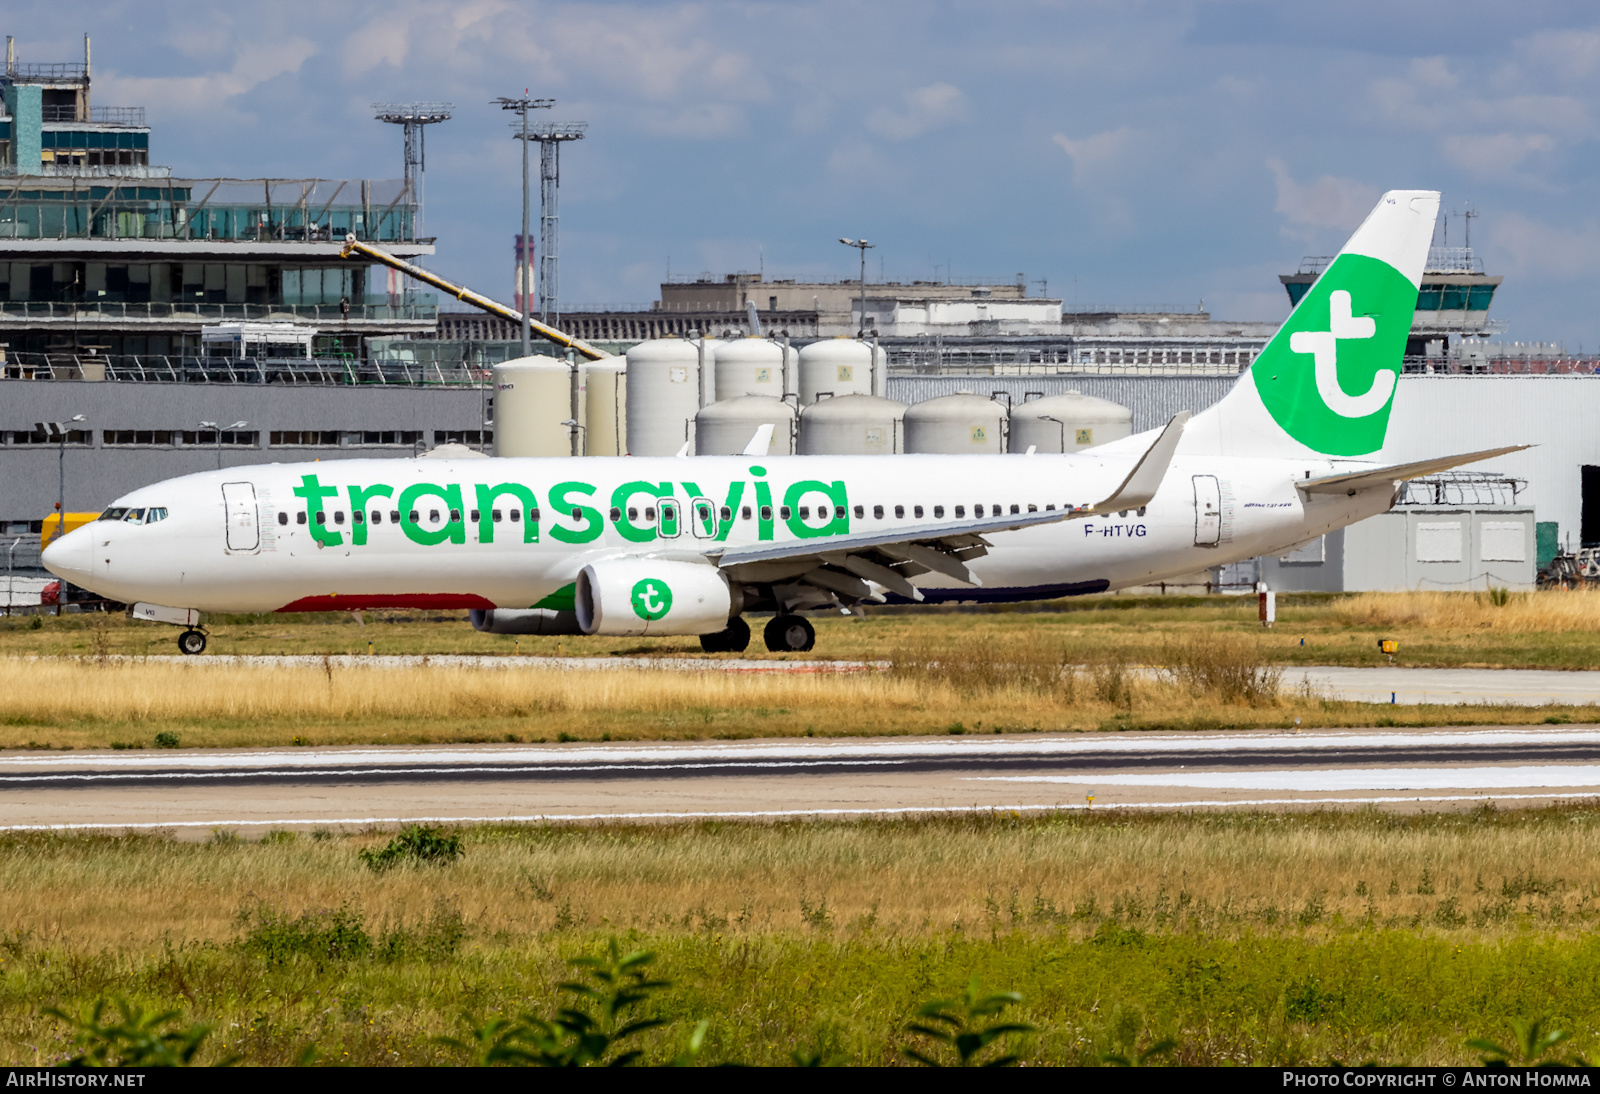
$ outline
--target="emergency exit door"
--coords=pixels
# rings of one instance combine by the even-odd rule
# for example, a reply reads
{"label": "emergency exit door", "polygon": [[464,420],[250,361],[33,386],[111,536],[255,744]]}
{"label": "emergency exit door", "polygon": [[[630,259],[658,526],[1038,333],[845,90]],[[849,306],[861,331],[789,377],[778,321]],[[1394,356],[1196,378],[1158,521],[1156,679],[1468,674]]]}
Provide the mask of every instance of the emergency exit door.
{"label": "emergency exit door", "polygon": [[222,487],[226,513],[226,541],[228,550],[232,552],[255,552],[259,547],[259,534],[256,499],[253,484],[246,482],[224,483]]}
{"label": "emergency exit door", "polygon": [[1195,507],[1195,528],[1194,545],[1213,548],[1219,544],[1221,532],[1221,507],[1220,484],[1216,475],[1195,475],[1193,479]]}

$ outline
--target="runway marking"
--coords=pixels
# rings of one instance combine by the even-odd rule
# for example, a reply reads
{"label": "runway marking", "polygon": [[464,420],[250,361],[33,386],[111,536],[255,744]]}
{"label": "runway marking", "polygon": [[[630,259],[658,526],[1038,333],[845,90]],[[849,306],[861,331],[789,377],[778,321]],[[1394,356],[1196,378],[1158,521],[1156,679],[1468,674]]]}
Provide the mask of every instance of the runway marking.
{"label": "runway marking", "polygon": [[961,781],[992,781],[1053,784],[1182,787],[1198,789],[1272,790],[1313,792],[1324,791],[1467,789],[1490,789],[1553,786],[1562,787],[1600,787],[1600,768],[1592,766],[1527,765],[1523,766],[1424,769],[1416,768],[1367,768],[1320,770],[1255,770],[1231,772],[1091,775],[1081,776],[963,776]]}
{"label": "runway marking", "polygon": [[847,741],[728,742],[715,744],[637,743],[604,745],[455,748],[392,748],[182,751],[53,753],[0,755],[0,772],[48,768],[142,769],[175,768],[386,766],[410,763],[441,764],[533,763],[564,766],[598,763],[693,762],[697,761],[987,757],[1004,756],[1235,750],[1439,747],[1523,744],[1600,744],[1600,729],[1525,730],[1502,729],[1391,733],[1367,731],[1299,733],[1280,731],[1243,735],[1122,733],[1114,735],[1082,734],[1069,737],[1025,734],[1002,737],[908,737]]}
{"label": "runway marking", "polygon": [[405,816],[346,818],[219,819],[200,821],[0,825],[0,831],[156,830],[173,828],[413,824],[418,823],[478,824],[515,823],[567,823],[616,820],[674,821],[727,819],[732,820],[793,819],[838,816],[948,815],[1061,812],[1110,810],[1227,808],[1288,805],[1445,803],[1468,801],[1486,801],[1595,799],[1595,793],[1552,793],[1544,794],[1410,796],[1311,799],[1301,798],[1130,803],[1104,803],[1012,804],[981,806],[899,807],[872,809],[823,809],[508,815],[502,816]]}

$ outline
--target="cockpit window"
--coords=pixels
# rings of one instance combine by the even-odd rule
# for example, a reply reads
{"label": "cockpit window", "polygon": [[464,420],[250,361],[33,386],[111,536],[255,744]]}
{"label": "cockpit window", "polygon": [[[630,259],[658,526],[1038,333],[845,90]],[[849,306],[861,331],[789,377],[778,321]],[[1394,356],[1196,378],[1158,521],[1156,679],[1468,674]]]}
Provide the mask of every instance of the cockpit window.
{"label": "cockpit window", "polygon": [[121,520],[126,516],[128,509],[124,507],[112,507],[104,511],[99,518],[101,520],[107,520],[112,521]]}
{"label": "cockpit window", "polygon": [[129,508],[123,518],[123,521],[134,524],[142,524],[145,522],[146,508]]}
{"label": "cockpit window", "polygon": [[145,523],[153,523],[167,518],[168,512],[167,508],[163,507],[152,507],[147,510],[145,519]]}

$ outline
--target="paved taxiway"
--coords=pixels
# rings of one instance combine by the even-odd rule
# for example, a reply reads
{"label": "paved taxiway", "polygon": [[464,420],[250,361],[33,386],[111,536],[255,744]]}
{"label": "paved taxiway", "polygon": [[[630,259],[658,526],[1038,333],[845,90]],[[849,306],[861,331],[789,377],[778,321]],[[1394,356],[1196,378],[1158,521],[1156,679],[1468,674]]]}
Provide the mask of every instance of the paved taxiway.
{"label": "paved taxiway", "polygon": [[22,754],[0,755],[0,827],[170,827],[202,835],[211,827],[248,828],[295,825],[390,824],[407,820],[508,821],[814,816],[954,810],[1050,810],[1129,807],[1272,808],[1369,804],[1395,809],[1464,808],[1488,799],[1513,805],[1600,796],[1600,728],[1488,728],[1427,731],[961,737],[577,745]]}

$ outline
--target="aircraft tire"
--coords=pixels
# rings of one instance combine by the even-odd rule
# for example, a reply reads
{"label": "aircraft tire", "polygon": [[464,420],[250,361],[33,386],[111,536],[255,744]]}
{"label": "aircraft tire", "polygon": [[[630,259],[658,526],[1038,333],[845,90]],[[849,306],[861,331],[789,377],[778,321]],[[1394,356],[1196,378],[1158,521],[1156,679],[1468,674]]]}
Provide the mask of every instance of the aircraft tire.
{"label": "aircraft tire", "polygon": [[748,647],[751,639],[751,632],[748,624],[740,616],[731,620],[727,628],[722,631],[700,636],[703,651],[712,653],[725,652],[743,653]]}
{"label": "aircraft tire", "polygon": [[199,655],[205,651],[207,643],[206,635],[202,632],[197,630],[187,630],[180,634],[177,641],[180,651],[186,655]]}
{"label": "aircraft tire", "polygon": [[773,652],[805,652],[813,649],[815,638],[814,627],[803,617],[788,615],[778,615],[768,622],[764,631],[764,638],[767,649]]}

